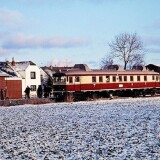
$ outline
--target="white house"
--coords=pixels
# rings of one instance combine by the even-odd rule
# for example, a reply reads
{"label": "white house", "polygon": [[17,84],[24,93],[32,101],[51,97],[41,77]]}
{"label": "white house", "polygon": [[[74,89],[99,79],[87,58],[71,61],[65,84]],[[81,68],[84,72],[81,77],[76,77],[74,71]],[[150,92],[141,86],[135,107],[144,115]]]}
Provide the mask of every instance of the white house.
{"label": "white house", "polygon": [[17,76],[22,78],[22,96],[26,95],[25,94],[25,92],[24,92],[27,86],[29,86],[31,89],[30,95],[32,96],[36,96],[37,94],[37,89],[40,84],[41,86],[41,83],[40,70],[38,66],[31,61],[27,61],[15,62],[13,57],[11,64],[10,62],[9,64],[14,70],[17,75]]}

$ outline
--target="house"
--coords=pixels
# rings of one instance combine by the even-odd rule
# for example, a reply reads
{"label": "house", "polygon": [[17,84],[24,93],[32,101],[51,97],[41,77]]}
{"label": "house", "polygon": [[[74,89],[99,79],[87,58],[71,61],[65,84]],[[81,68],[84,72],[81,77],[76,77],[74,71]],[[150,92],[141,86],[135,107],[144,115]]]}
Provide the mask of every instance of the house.
{"label": "house", "polygon": [[25,96],[25,93],[24,92],[27,86],[29,86],[31,89],[30,95],[32,96],[36,96],[37,94],[37,89],[39,85],[41,85],[40,69],[39,68],[36,64],[31,61],[26,61],[16,62],[13,57],[12,59],[12,63],[11,61],[8,65],[10,65],[14,71],[17,76],[18,77],[22,78],[22,96]]}
{"label": "house", "polygon": [[[11,97],[14,97],[15,94],[15,91],[17,95],[15,97],[23,97],[25,96],[25,92],[24,92],[27,86],[29,86],[31,89],[30,95],[32,96],[36,96],[37,94],[37,89],[39,85],[41,85],[40,69],[39,68],[36,64],[31,61],[27,61],[15,62],[14,58],[12,58],[12,62],[7,61],[5,62],[0,62],[0,69],[4,72],[5,72],[10,76],[6,78],[9,92]],[[20,86],[21,84],[21,88]],[[18,92],[17,90],[18,88]]]}

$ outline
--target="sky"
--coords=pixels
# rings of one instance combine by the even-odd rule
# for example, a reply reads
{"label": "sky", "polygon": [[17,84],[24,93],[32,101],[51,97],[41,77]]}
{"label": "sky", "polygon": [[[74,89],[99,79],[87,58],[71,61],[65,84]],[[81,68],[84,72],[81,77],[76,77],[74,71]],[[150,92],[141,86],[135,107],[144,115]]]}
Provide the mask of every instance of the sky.
{"label": "sky", "polygon": [[145,50],[145,60],[146,64],[160,64],[160,10],[159,12],[160,1],[158,0],[150,1],[152,0],[0,0],[0,61],[11,60],[13,56],[16,61],[32,61],[39,66],[47,66],[51,65],[56,66],[71,66],[78,63],[85,63],[91,68],[100,68],[100,63],[103,57],[110,52],[108,44],[118,35],[122,33],[136,33],[142,40]]}

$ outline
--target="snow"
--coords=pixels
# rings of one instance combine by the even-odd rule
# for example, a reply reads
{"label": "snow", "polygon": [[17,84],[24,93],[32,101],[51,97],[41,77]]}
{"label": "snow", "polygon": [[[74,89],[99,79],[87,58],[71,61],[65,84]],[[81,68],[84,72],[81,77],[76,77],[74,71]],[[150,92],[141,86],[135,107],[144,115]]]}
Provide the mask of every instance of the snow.
{"label": "snow", "polygon": [[26,68],[30,65],[30,62],[29,61],[25,61],[23,62],[17,62],[16,61],[15,66],[11,66],[14,68],[15,72],[19,74],[20,77],[25,78],[25,72]]}
{"label": "snow", "polygon": [[139,160],[143,159],[152,160],[156,160],[160,159],[160,98],[135,98],[111,100],[88,102],[64,103],[57,103],[41,105],[28,105],[8,107],[0,107],[0,159],[35,159],[41,160],[45,159],[54,160],[79,160],[83,159],[104,160],[121,160],[125,159],[128,160],[132,159]]}
{"label": "snow", "polygon": [[18,72],[21,71],[25,71],[26,69],[30,64],[30,62],[28,61],[24,61],[22,62],[16,62],[15,66],[11,66]]}

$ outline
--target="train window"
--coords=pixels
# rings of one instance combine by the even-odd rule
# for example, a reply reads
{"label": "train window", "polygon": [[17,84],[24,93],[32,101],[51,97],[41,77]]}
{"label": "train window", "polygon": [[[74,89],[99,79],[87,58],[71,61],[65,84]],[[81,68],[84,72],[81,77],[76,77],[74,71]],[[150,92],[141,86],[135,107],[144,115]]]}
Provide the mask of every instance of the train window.
{"label": "train window", "polygon": [[96,82],[96,76],[92,76],[92,82]]}
{"label": "train window", "polygon": [[99,76],[99,82],[103,82],[103,77],[101,76]]}
{"label": "train window", "polygon": [[155,76],[153,74],[152,76],[152,80],[155,80]]}
{"label": "train window", "polygon": [[137,76],[137,81],[140,81],[140,76]]}
{"label": "train window", "polygon": [[62,80],[62,82],[66,82],[66,78],[64,77]]}
{"label": "train window", "polygon": [[75,77],[75,82],[80,82],[80,77],[78,76]]}
{"label": "train window", "polygon": [[158,81],[158,76],[156,76],[156,81]]}
{"label": "train window", "polygon": [[147,81],[147,76],[144,76],[144,81]]}
{"label": "train window", "polygon": [[127,76],[124,76],[124,81],[127,81]]}
{"label": "train window", "polygon": [[73,77],[69,77],[69,83],[73,83]]}
{"label": "train window", "polygon": [[61,78],[59,77],[55,77],[54,80],[54,82],[60,82]]}
{"label": "train window", "polygon": [[112,78],[113,82],[116,82],[116,76],[113,76]]}
{"label": "train window", "polygon": [[122,76],[119,76],[119,82],[122,82]]}
{"label": "train window", "polygon": [[130,81],[133,81],[133,76],[130,76]]}
{"label": "train window", "polygon": [[106,76],[106,82],[109,82],[110,81],[110,77],[108,76]]}

